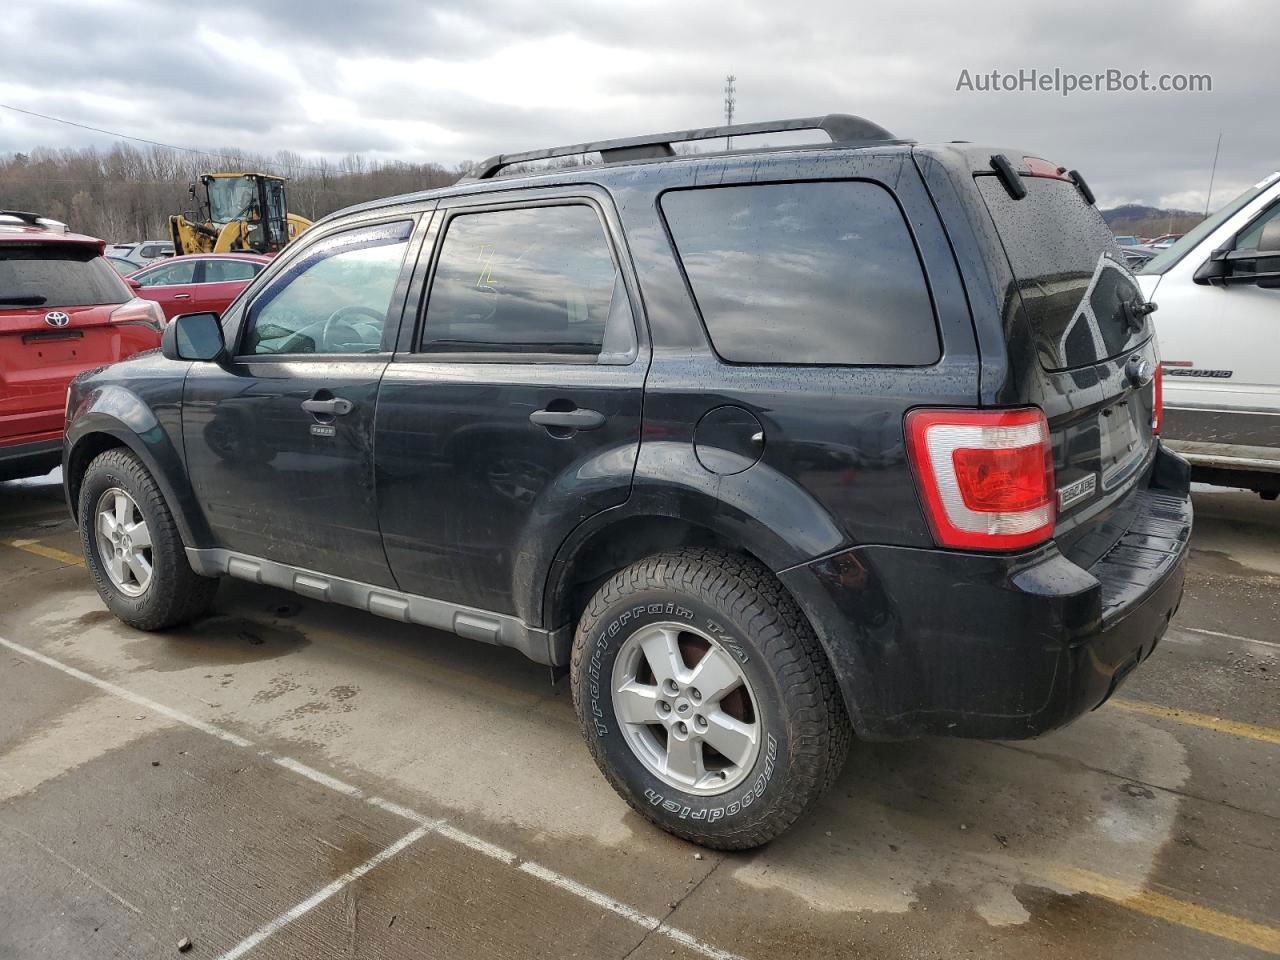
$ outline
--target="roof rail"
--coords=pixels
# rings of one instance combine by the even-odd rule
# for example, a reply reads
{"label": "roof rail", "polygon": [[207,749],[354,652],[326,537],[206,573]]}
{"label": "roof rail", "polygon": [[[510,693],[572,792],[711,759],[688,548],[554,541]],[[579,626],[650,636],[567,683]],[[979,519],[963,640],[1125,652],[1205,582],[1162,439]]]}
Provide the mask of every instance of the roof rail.
{"label": "roof rail", "polygon": [[672,143],[804,130],[823,130],[834,143],[858,143],[896,140],[893,135],[877,124],[856,116],[844,114],[829,114],[822,116],[703,128],[553,147],[518,153],[496,155],[483,161],[474,175],[465,179],[478,180],[493,178],[501,169],[519,163],[595,152],[599,152],[606,163],[675,156]]}

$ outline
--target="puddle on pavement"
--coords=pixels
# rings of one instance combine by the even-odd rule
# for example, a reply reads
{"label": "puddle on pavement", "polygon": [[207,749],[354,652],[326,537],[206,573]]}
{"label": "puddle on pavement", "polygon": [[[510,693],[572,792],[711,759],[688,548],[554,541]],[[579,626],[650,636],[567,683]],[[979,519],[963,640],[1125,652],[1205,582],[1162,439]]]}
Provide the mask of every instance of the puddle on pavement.
{"label": "puddle on pavement", "polygon": [[157,671],[184,670],[194,666],[219,666],[248,663],[280,657],[311,643],[304,633],[296,628],[233,616],[216,615],[204,618],[186,627],[161,634],[149,635],[125,644],[123,649],[130,657],[146,662]]}
{"label": "puddle on pavement", "polygon": [[[791,831],[733,871],[734,877],[754,888],[784,889],[819,911],[905,912],[930,887],[943,884],[959,893],[983,919],[994,926],[1023,923],[1031,917],[1016,891],[1031,886],[1068,895],[1085,892],[1079,871],[1103,872],[1123,887],[1140,892],[1161,848],[1173,835],[1180,799],[1168,790],[1151,790],[1147,782],[1177,789],[1189,777],[1184,748],[1172,734],[1121,715],[1096,714],[1074,726],[1025,746],[972,741],[926,740],[912,743],[855,745],[846,771],[829,796]],[[1101,763],[1129,781],[1090,767]]]}

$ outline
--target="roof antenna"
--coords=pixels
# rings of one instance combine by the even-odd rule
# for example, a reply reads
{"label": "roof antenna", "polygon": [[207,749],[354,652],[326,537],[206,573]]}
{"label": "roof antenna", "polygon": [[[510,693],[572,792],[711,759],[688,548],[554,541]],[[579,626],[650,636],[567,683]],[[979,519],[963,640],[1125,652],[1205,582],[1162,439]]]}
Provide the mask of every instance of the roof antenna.
{"label": "roof antenna", "polygon": [[[725,122],[727,126],[732,126],[736,103],[735,87],[736,75],[730,74],[725,77],[724,100]],[[733,150],[733,137],[729,135],[726,139],[726,150]]]}

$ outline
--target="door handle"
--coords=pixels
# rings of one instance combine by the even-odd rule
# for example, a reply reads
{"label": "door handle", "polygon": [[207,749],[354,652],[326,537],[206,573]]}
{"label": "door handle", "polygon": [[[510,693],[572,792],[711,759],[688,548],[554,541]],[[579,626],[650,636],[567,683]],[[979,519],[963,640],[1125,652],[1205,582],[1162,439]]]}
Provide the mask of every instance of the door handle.
{"label": "door handle", "polygon": [[180,293],[174,295],[173,299],[190,299],[191,295],[188,293]]}
{"label": "door handle", "polygon": [[350,413],[355,406],[352,402],[344,398],[333,398],[331,399],[308,399],[301,403],[302,409],[314,415],[320,415],[341,416]]}
{"label": "door handle", "polygon": [[548,428],[556,428],[572,430],[589,430],[596,429],[604,425],[606,417],[598,411],[582,408],[576,408],[569,410],[555,410],[543,409],[532,412],[529,416],[530,422]]}

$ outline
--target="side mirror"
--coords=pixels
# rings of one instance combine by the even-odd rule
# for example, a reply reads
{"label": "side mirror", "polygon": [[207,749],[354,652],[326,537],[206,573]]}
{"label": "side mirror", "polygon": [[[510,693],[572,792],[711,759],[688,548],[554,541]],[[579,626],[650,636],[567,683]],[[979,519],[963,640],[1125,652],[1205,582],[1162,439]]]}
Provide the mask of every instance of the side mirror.
{"label": "side mirror", "polygon": [[208,312],[180,315],[165,327],[162,335],[161,352],[167,359],[191,361],[217,361],[226,351],[218,314]]}
{"label": "side mirror", "polygon": [[133,290],[138,290],[143,288],[143,284],[139,281],[135,279],[130,278],[126,278],[126,282]]}

